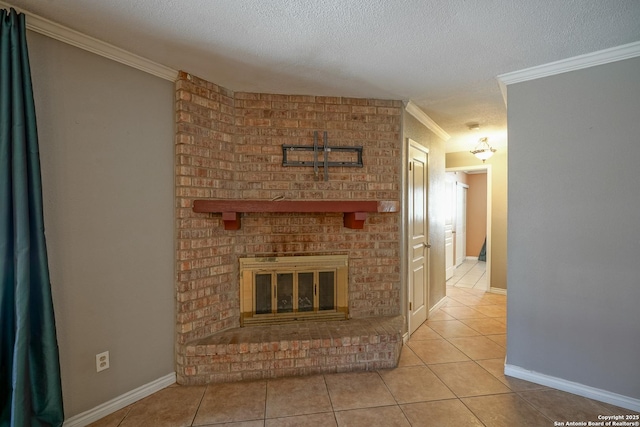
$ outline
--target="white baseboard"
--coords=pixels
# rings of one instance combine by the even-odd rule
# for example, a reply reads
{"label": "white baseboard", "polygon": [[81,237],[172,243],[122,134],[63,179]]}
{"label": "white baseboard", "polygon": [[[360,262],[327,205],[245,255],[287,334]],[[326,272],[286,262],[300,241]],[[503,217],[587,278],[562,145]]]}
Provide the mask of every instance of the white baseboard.
{"label": "white baseboard", "polygon": [[504,374],[510,376],[568,392],[574,394],[610,404],[637,412],[640,411],[640,399],[633,398],[566,380],[527,370],[514,365],[505,364]]}
{"label": "white baseboard", "polygon": [[442,307],[446,301],[446,296],[445,296],[431,308],[429,310],[429,317],[430,317],[432,313]]}
{"label": "white baseboard", "polygon": [[479,257],[477,256],[466,256],[466,260],[471,260],[471,261],[475,260],[477,261]]}
{"label": "white baseboard", "polygon": [[408,340],[410,336],[408,332],[405,332],[402,337],[403,345],[406,345],[408,342]]}
{"label": "white baseboard", "polygon": [[507,295],[507,289],[501,288],[491,287],[489,290],[490,293],[493,293],[503,295]]}
{"label": "white baseboard", "polygon": [[64,421],[63,427],[83,427],[117,411],[148,396],[169,386],[176,382],[176,373],[174,372],[128,392],[85,412],[74,416]]}

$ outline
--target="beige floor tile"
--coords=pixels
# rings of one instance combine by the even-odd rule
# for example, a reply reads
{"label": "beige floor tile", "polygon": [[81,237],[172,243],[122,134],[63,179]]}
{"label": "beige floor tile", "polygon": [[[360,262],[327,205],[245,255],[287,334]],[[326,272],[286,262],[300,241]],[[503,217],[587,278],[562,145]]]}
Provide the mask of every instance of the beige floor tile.
{"label": "beige floor tile", "polygon": [[512,391],[499,381],[496,378],[473,361],[432,365],[430,367],[433,371],[442,381],[447,386],[459,397],[465,397],[494,394],[511,392]]}
{"label": "beige floor tile", "polygon": [[453,337],[476,336],[480,335],[480,332],[477,331],[466,325],[460,320],[434,321],[430,320],[426,322],[430,329],[434,331],[442,337],[447,338]]}
{"label": "beige floor tile", "polygon": [[492,319],[496,321],[497,321],[505,325],[507,325],[507,320],[506,316],[502,317],[497,317]]}
{"label": "beige floor tile", "polygon": [[206,390],[195,419],[193,425],[198,426],[217,423],[245,421],[258,419],[263,420],[265,416],[266,390],[267,381],[256,381],[254,382],[246,382],[215,384],[209,385]]}
{"label": "beige floor tile", "polygon": [[455,286],[457,287],[464,286],[468,285],[475,286],[479,278],[470,276],[468,278],[465,274],[465,276],[461,278],[456,282]]}
{"label": "beige floor tile", "polygon": [[553,421],[565,421],[569,420],[578,421],[598,421],[598,415],[614,415],[609,409],[598,402],[584,397],[557,390],[551,389],[547,390],[531,391],[519,393],[519,395],[546,416]]}
{"label": "beige floor tile", "polygon": [[404,414],[398,405],[363,409],[335,412],[335,414],[339,427],[411,427]]}
{"label": "beige floor tile", "polygon": [[635,415],[640,415],[640,411],[635,411],[628,409],[623,408],[610,404],[603,402],[599,402],[601,405],[608,409],[608,413],[613,414]]}
{"label": "beige floor tile", "polygon": [[547,418],[521,398],[514,394],[503,394],[499,395],[495,395],[466,398],[461,399],[464,404],[488,427],[538,427],[553,426],[552,421]]}
{"label": "beige floor tile", "polygon": [[471,271],[465,276],[467,276],[472,279],[475,279],[477,285],[481,283],[486,285],[486,274],[483,272],[477,272]]}
{"label": "beige floor tile", "polygon": [[173,427],[190,426],[194,418],[196,411],[205,391],[206,386],[176,386],[172,387],[168,387],[134,404],[124,420],[119,426],[123,427]]}
{"label": "beige floor tile", "polygon": [[463,278],[475,278],[476,280],[480,278],[484,273],[485,275],[485,270],[481,268],[475,268],[471,267],[473,268],[469,268],[463,276]]}
{"label": "beige floor tile", "polygon": [[480,295],[475,295],[469,291],[475,285],[475,281],[470,287],[468,283],[460,283],[458,282],[454,288],[452,288],[456,290],[449,293],[447,293],[447,297],[455,301],[461,302],[465,305],[471,305],[465,302],[469,302],[472,304],[478,302],[483,297]]}
{"label": "beige floor tile", "polygon": [[448,286],[446,290],[446,294],[449,300],[453,297],[458,296],[463,297],[470,296],[470,294],[464,290],[452,286]]}
{"label": "beige floor tile", "polygon": [[327,413],[314,414],[272,419],[267,419],[265,423],[265,427],[336,427],[337,425],[334,413],[332,411]]}
{"label": "beige floor tile", "polygon": [[475,310],[481,311],[475,306],[491,305],[489,302],[484,300],[480,297],[469,295],[465,296],[455,296],[451,298],[467,306],[472,306]]}
{"label": "beige floor tile", "polygon": [[282,378],[270,380],[267,383],[266,418],[273,418],[327,412],[332,410],[327,388],[323,376],[310,376],[308,377],[302,377]]}
{"label": "beige floor tile", "polygon": [[458,399],[428,402],[424,402],[401,405],[401,408],[412,426],[421,426],[428,425],[442,427],[485,427],[472,412]]}
{"label": "beige floor tile", "polygon": [[346,373],[326,375],[325,378],[331,401],[334,411],[390,405],[397,403],[383,381],[378,372],[356,372],[354,373]]}
{"label": "beige floor tile", "polygon": [[469,271],[477,262],[469,260],[464,260],[460,265],[456,266],[454,272],[459,274],[463,274]]}
{"label": "beige floor tile", "polygon": [[117,411],[95,422],[88,425],[88,427],[118,427],[122,421],[126,416],[130,410],[133,405],[130,405]]}
{"label": "beige floor tile", "polygon": [[428,320],[432,321],[447,320],[454,320],[454,318],[450,315],[446,313],[441,310],[436,310],[435,312],[430,314]]}
{"label": "beige floor tile", "polygon": [[507,347],[506,342],[506,334],[493,334],[491,335],[485,335],[487,338],[493,341],[499,345],[505,348]]}
{"label": "beige floor tile", "polygon": [[506,295],[503,295],[485,292],[481,297],[483,300],[489,302],[490,304],[503,306],[506,310],[506,305],[507,299]]}
{"label": "beige floor tile", "polygon": [[463,291],[470,295],[480,297],[481,297],[487,294],[486,293],[485,289],[476,287],[469,289],[464,289]]}
{"label": "beige floor tile", "polygon": [[440,309],[457,319],[485,318],[488,317],[483,314],[472,308],[465,306],[455,307],[457,306],[445,306]]}
{"label": "beige floor tile", "polygon": [[492,318],[484,318],[482,319],[462,319],[461,322],[473,329],[484,335],[495,334],[506,334],[506,325]]}
{"label": "beige floor tile", "polygon": [[474,337],[462,337],[450,338],[447,340],[473,360],[489,359],[505,357],[506,355],[506,349],[484,336],[478,336]]}
{"label": "beige floor tile", "polygon": [[457,301],[450,298],[441,304],[441,309],[445,307],[466,307],[465,305]]}
{"label": "beige floor tile", "polygon": [[410,339],[415,340],[419,340],[438,339],[443,338],[425,323],[418,328],[412,335],[411,333]]}
{"label": "beige floor tile", "polygon": [[485,369],[513,391],[522,391],[547,389],[547,387],[538,384],[504,375],[504,358],[478,360],[477,363]]}
{"label": "beige floor tile", "polygon": [[484,274],[486,270],[486,269],[484,264],[478,264],[477,261],[473,261],[473,264],[470,264],[466,274],[464,275],[467,276],[480,276]]}
{"label": "beige floor tile", "polygon": [[398,368],[391,370],[380,371],[380,375],[395,399],[399,404],[416,402],[437,400],[455,398],[455,396],[433,372],[425,366],[414,367]]}
{"label": "beige floor tile", "polygon": [[466,361],[470,360],[467,356],[450,343],[443,339],[438,340],[419,341],[411,342],[410,340],[408,344],[414,352],[424,363],[429,364],[445,363],[462,361]]}
{"label": "beige floor tile", "polygon": [[250,421],[244,421],[228,423],[218,424],[211,424],[207,426],[202,426],[204,427],[208,427],[212,426],[219,427],[264,427],[266,421],[262,420],[252,420]]}
{"label": "beige floor tile", "polygon": [[401,353],[397,367],[418,366],[424,365],[424,363],[413,351],[409,346],[403,345]]}
{"label": "beige floor tile", "polygon": [[476,283],[477,282],[458,282],[454,285],[458,288],[467,288],[471,289],[471,288],[475,287]]}
{"label": "beige floor tile", "polygon": [[489,317],[506,317],[506,307],[503,305],[505,304],[499,305],[494,304],[487,301],[487,304],[483,305],[478,305],[473,308],[483,314]]}

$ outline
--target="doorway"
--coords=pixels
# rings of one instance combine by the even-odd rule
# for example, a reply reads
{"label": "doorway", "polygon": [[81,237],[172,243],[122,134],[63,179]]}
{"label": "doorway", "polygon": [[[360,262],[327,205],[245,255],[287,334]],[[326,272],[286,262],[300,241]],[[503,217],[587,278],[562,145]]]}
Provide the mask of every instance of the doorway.
{"label": "doorway", "polygon": [[455,241],[454,251],[455,255],[455,263],[456,267],[460,266],[465,260],[467,256],[467,193],[470,185],[460,182],[456,182],[455,191],[455,197],[456,201],[455,206],[456,212],[454,217],[455,221],[454,225]]}
{"label": "doorway", "polygon": [[[459,265],[460,257],[456,255],[455,251],[457,231],[455,234],[455,220],[461,220],[456,213],[453,207],[458,199],[464,197],[460,195],[462,190],[458,190],[455,180],[446,179],[447,191],[447,214],[445,218],[445,242],[446,276],[447,281],[452,276],[456,266]],[[482,173],[486,174],[486,211],[484,252],[486,259],[486,282],[485,291],[489,291],[491,287],[491,224],[492,176],[491,165],[486,165],[482,165],[458,167],[452,168],[446,168],[446,172],[464,172],[468,174],[473,175]],[[478,245],[473,245],[473,252],[474,257],[480,254],[476,254]],[[473,218],[466,218],[466,224]],[[468,227],[464,231],[465,233],[469,232]]]}
{"label": "doorway", "polygon": [[408,144],[407,187],[407,224],[408,236],[407,240],[408,268],[408,331],[410,336],[428,317],[429,274],[429,240],[427,211],[428,195],[428,149],[409,138]]}
{"label": "doorway", "polygon": [[467,174],[466,172],[446,172],[445,180],[446,186],[445,243],[446,280],[448,280],[454,275],[454,270],[458,267],[466,260],[467,254],[467,193],[469,188]]}

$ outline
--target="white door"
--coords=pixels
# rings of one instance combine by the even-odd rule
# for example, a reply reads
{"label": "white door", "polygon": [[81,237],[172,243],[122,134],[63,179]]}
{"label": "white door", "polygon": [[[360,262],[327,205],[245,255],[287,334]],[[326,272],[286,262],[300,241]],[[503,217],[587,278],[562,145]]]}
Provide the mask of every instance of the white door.
{"label": "white door", "polygon": [[428,154],[426,149],[412,141],[409,148],[408,187],[408,229],[409,278],[408,282],[409,320],[409,334],[413,333],[427,318],[428,312],[428,257],[429,253],[427,207],[427,165]]}
{"label": "white door", "polygon": [[455,249],[456,267],[463,263],[466,258],[466,229],[467,193],[468,185],[458,182],[456,184],[456,209],[455,232]]}
{"label": "white door", "polygon": [[449,280],[453,276],[455,268],[454,249],[454,220],[456,199],[455,194],[456,185],[454,180],[447,179],[445,183],[446,198],[445,203],[445,254],[446,276],[445,280]]}

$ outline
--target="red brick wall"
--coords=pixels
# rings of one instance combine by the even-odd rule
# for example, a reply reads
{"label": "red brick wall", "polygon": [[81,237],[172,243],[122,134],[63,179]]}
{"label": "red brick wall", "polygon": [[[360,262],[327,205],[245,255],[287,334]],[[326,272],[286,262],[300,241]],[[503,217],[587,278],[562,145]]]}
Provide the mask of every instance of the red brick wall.
{"label": "red brick wall", "polygon": [[176,198],[177,276],[176,293],[177,345],[236,325],[239,314],[237,289],[232,284],[236,281],[234,264],[237,234],[221,231],[220,219],[192,213],[193,200],[201,198],[235,198],[237,194],[237,184],[234,179],[235,169],[235,149],[234,100],[232,92],[196,77],[181,72],[176,85],[176,168],[175,189]]}
{"label": "red brick wall", "polygon": [[[191,209],[193,200],[201,198],[266,200],[281,196],[294,200],[400,200],[401,101],[232,92],[216,85],[181,72],[176,85],[176,102],[177,324],[178,366],[183,344],[239,324],[238,258],[243,256],[325,254],[349,253],[349,279],[350,316],[355,317],[394,315],[400,314],[400,217],[398,213],[369,214],[363,230],[353,230],[342,227],[342,214],[243,214],[241,230],[225,231],[219,214],[195,214]],[[326,129],[330,146],[363,146],[363,168],[330,167],[328,182],[314,176],[312,167],[282,167],[282,144],[312,145],[316,129],[322,145],[322,133]]]}

